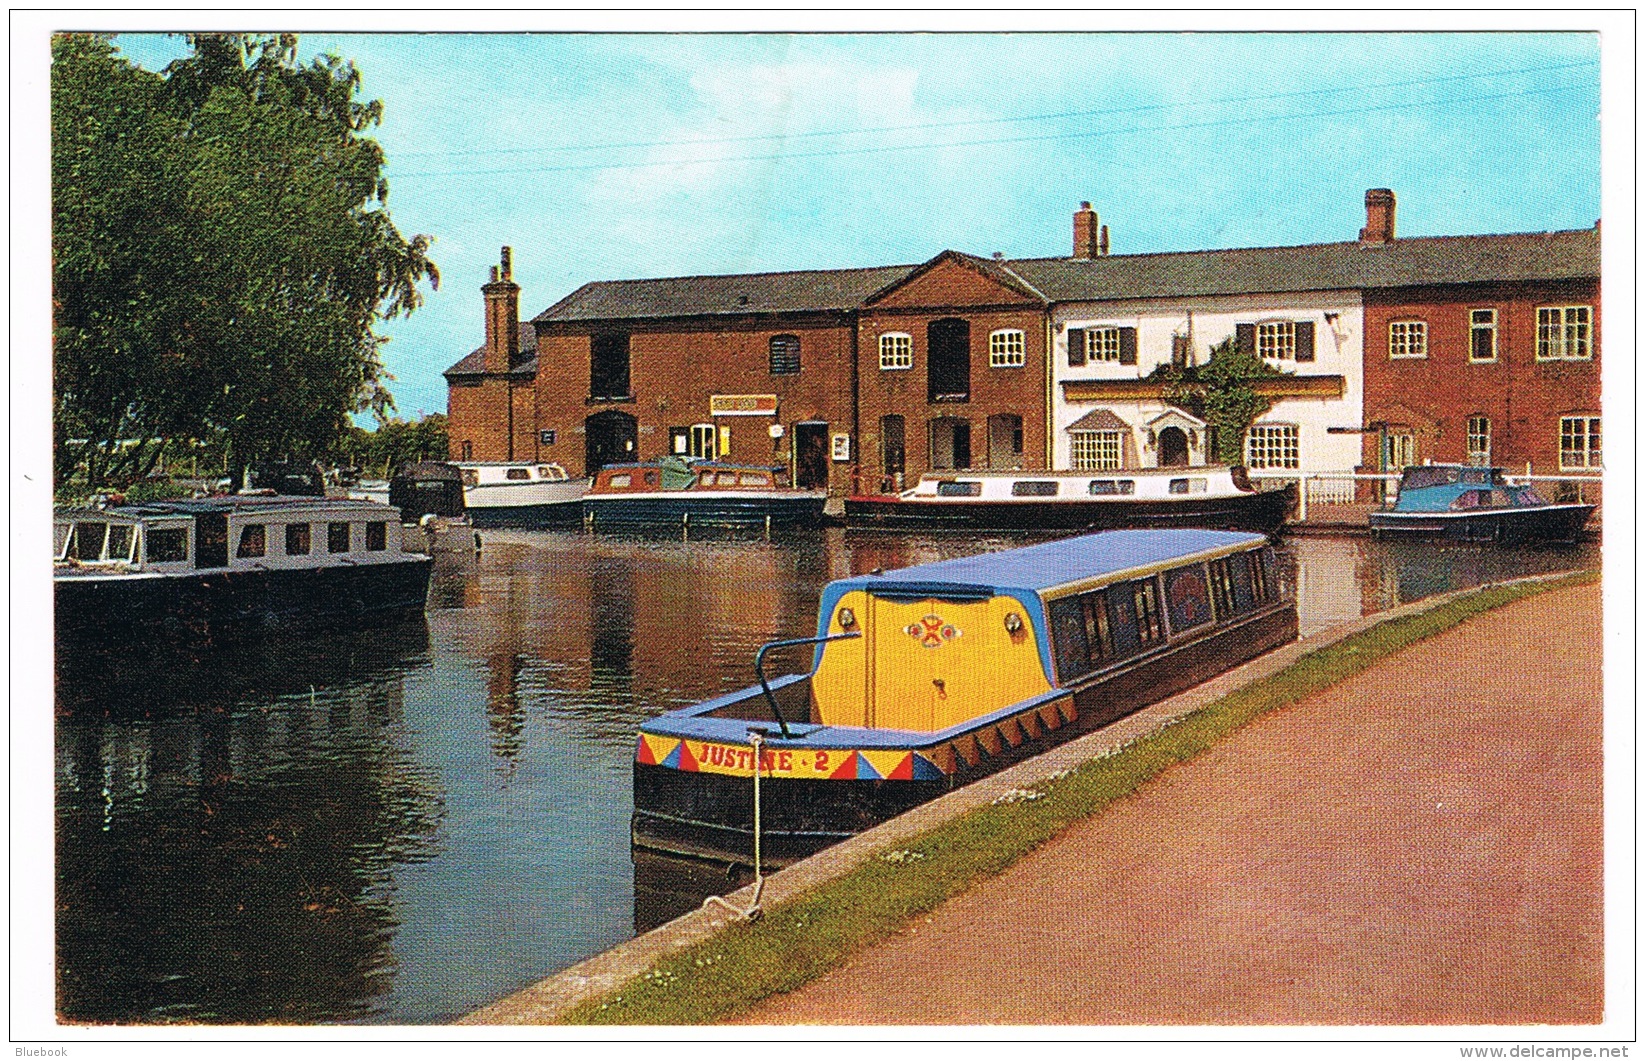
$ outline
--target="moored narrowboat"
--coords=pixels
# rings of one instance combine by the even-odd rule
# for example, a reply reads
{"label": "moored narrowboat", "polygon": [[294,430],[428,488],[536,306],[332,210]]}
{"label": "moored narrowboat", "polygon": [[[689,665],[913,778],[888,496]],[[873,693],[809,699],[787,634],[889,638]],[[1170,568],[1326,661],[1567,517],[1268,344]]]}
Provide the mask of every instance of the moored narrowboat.
{"label": "moored narrowboat", "polygon": [[1038,529],[1199,528],[1245,530],[1277,536],[1296,501],[1295,485],[1272,490],[1254,490],[1242,467],[1198,466],[1097,471],[927,472],[914,487],[894,495],[862,495],[846,498],[844,509],[848,524],[860,527],[943,529]]}
{"label": "moored narrowboat", "polygon": [[[634,770],[633,843],[639,848],[745,864],[752,856],[754,747],[760,745],[762,860],[774,866],[797,860],[996,770],[1195,685],[1297,637],[1297,611],[1265,536],[1229,531],[1127,529],[834,581],[822,595],[816,636],[766,645],[755,661],[760,685],[654,718],[639,727]],[[768,649],[813,645],[810,670],[767,681],[762,666]]]}
{"label": "moored narrowboat", "polygon": [[255,635],[304,631],[367,620],[379,622],[424,611],[432,560],[402,549],[400,513],[390,507],[362,500],[276,496],[237,496],[60,510],[54,514],[54,593],[56,642],[60,653],[95,646],[117,647],[148,638],[197,645]]}
{"label": "moored narrowboat", "polygon": [[651,462],[609,465],[599,471],[581,504],[585,525],[593,529],[648,527],[817,525],[822,521],[826,491],[793,489],[779,484],[773,468],[716,461],[688,461],[666,456]]}
{"label": "moored narrowboat", "polygon": [[1460,465],[1423,465],[1404,468],[1394,508],[1369,514],[1372,535],[1507,544],[1575,541],[1597,506],[1583,503],[1552,503],[1541,498],[1530,485],[1511,484],[1501,468]]}

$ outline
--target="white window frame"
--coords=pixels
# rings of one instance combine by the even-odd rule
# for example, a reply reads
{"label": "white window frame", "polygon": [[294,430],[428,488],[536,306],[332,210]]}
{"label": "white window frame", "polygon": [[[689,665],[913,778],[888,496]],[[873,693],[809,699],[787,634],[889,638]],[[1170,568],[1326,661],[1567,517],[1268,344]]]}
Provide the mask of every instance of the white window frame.
{"label": "white window frame", "polygon": [[1468,463],[1478,466],[1489,466],[1491,462],[1492,438],[1492,427],[1490,418],[1482,414],[1475,414],[1466,419],[1466,447]]}
{"label": "white window frame", "polygon": [[1406,319],[1390,321],[1388,334],[1389,354],[1390,359],[1423,359],[1428,356],[1427,323],[1421,320]]}
{"label": "white window frame", "polygon": [[894,332],[881,334],[878,341],[879,349],[879,368],[886,371],[913,369],[912,334]]}
{"label": "white window frame", "polygon": [[1025,366],[1025,332],[1021,329],[996,329],[989,334],[990,368],[1020,368]]}
{"label": "white window frame", "polygon": [[1296,350],[1296,322],[1289,320],[1259,322],[1256,326],[1256,352],[1259,357],[1271,360],[1294,361]]}
{"label": "white window frame", "polygon": [[1107,471],[1123,469],[1124,452],[1122,432],[1117,430],[1078,430],[1069,432],[1071,447],[1071,469],[1078,471]]}
{"label": "white window frame", "polygon": [[1538,306],[1537,314],[1536,361],[1567,360],[1586,361],[1592,359],[1593,317],[1591,305],[1570,305]]}
{"label": "white window frame", "polygon": [[1253,425],[1248,431],[1245,442],[1246,456],[1246,466],[1253,470],[1274,468],[1291,470],[1300,468],[1300,431],[1298,425],[1283,423],[1261,423]]}
{"label": "white window frame", "polygon": [[1086,341],[1087,363],[1095,362],[1116,363],[1120,362],[1120,340],[1121,330],[1119,326],[1107,325],[1099,325],[1086,328]]}
{"label": "white window frame", "polygon": [[[1602,470],[1602,439],[1600,425],[1601,416],[1561,416],[1560,421],[1560,467],[1562,471]],[[1568,439],[1572,440],[1572,444],[1567,444]]]}
{"label": "white window frame", "polygon": [[[1477,308],[1469,310],[1469,362],[1478,364],[1497,362],[1499,356],[1498,347],[1499,336],[1498,325],[1498,311],[1493,308]],[[1488,332],[1490,339],[1490,357],[1475,357],[1476,346],[1475,337],[1482,332]]]}

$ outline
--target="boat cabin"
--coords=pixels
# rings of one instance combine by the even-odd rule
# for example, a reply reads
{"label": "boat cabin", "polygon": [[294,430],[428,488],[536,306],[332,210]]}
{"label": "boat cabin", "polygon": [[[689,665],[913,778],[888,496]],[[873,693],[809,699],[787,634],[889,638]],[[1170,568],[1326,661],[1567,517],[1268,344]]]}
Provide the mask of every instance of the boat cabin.
{"label": "boat cabin", "polygon": [[1038,500],[1087,501],[1094,499],[1134,500],[1167,499],[1174,496],[1207,495],[1229,496],[1251,491],[1243,470],[1223,466],[1201,466],[1192,468],[1142,469],[1101,472],[978,472],[925,474],[914,487],[900,494],[903,500],[939,500],[944,499],[1018,502]]}
{"label": "boat cabin", "polygon": [[454,519],[465,516],[463,472],[450,464],[441,462],[414,462],[401,466],[390,481],[387,501],[400,510],[402,522],[416,523],[427,514]]}
{"label": "boat cabin", "polygon": [[669,457],[653,462],[609,465],[598,472],[590,489],[592,494],[616,494],[692,490],[750,490],[771,491],[777,488],[776,476],[770,468],[703,461],[691,462]]}
{"label": "boat cabin", "polygon": [[564,467],[557,463],[519,462],[455,462],[451,466],[459,470],[463,486],[474,487],[502,484],[525,484],[545,482],[564,482],[570,478]]}
{"label": "boat cabin", "polygon": [[1528,485],[1515,485],[1508,482],[1500,468],[1456,465],[1426,465],[1409,467],[1404,470],[1394,508],[1396,512],[1422,513],[1465,512],[1481,510],[1539,507],[1549,504]]}

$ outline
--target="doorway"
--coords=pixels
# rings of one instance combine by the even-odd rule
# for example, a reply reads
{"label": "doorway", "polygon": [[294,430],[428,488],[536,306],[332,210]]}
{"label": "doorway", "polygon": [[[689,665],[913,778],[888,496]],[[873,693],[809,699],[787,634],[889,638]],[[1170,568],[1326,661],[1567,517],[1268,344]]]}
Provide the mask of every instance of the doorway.
{"label": "doorway", "polygon": [[1190,463],[1188,438],[1184,430],[1175,426],[1169,426],[1162,429],[1158,435],[1159,463],[1161,467],[1186,467]]}
{"label": "doorway", "polygon": [[618,410],[609,410],[590,417],[585,421],[585,474],[592,476],[607,464],[636,460],[637,421],[634,416]]}
{"label": "doorway", "polygon": [[930,439],[931,467],[935,470],[962,470],[971,468],[971,448],[970,425],[967,420],[954,417],[940,417],[930,421]]}
{"label": "doorway", "polygon": [[828,424],[824,422],[801,422],[794,425],[795,486],[800,489],[818,489],[827,487],[829,475]]}
{"label": "doorway", "polygon": [[928,328],[928,399],[932,402],[965,402],[969,400],[970,360],[970,326],[966,320],[954,318],[946,318],[931,322]]}
{"label": "doorway", "polygon": [[1022,418],[1014,414],[999,414],[988,417],[989,444],[988,467],[1003,470],[1018,469],[1022,468],[1023,444]]}

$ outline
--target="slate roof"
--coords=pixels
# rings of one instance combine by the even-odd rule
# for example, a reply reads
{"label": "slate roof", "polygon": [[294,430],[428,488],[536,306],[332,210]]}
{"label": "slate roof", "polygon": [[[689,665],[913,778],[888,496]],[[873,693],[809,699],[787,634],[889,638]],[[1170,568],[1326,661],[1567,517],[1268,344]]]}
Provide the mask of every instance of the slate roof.
{"label": "slate roof", "polygon": [[[534,374],[537,370],[536,345],[536,333],[531,321],[521,321],[519,329],[520,359],[509,374],[522,375]],[[482,344],[444,372],[448,378],[457,375],[478,375],[484,373],[484,360],[485,346]]]}
{"label": "slate roof", "polygon": [[882,267],[592,282],[584,285],[533,319],[540,323],[731,315],[848,311],[856,309],[870,295],[914,272],[916,265]]}
{"label": "slate roof", "polygon": [[1353,290],[1457,283],[1536,281],[1596,278],[1600,275],[1599,232],[1590,229],[1544,233],[1404,238],[1380,246],[1350,242],[1295,246],[1108,256],[1089,260],[1065,258],[1016,260],[1005,263],[1053,302],[1061,302],[1321,290]]}

